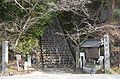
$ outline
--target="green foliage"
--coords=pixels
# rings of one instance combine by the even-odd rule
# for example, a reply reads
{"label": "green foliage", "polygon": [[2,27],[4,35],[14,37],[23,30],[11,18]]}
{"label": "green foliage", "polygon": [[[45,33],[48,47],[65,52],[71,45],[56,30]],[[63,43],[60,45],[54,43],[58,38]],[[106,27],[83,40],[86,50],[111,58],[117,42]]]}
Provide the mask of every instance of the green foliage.
{"label": "green foliage", "polygon": [[46,25],[51,23],[52,22],[52,18],[57,14],[51,12],[47,14],[46,15],[46,16],[41,17],[41,20],[40,18],[39,23],[30,28],[27,33],[33,37],[36,38],[38,38],[43,35],[44,31]]}
{"label": "green foliage", "polygon": [[17,19],[22,18],[25,13],[26,12],[22,10],[13,2],[4,3],[2,0],[0,0],[0,19],[3,21],[14,21],[17,17]]}
{"label": "green foliage", "polygon": [[115,68],[111,68],[109,72],[111,74],[120,74],[120,68],[114,67]]}
{"label": "green foliage", "polygon": [[[10,37],[14,37],[14,35],[19,35],[20,31],[21,31],[24,24],[25,24],[23,20],[25,20],[26,21],[29,16],[32,18],[38,17],[40,19],[36,21],[34,25],[30,26],[30,28],[29,28],[24,32],[26,33],[23,33],[15,50],[16,50],[17,54],[18,53],[24,54],[30,52],[32,48],[34,48],[38,43],[38,38],[43,35],[45,26],[52,21],[51,18],[56,14],[53,12],[49,11],[49,5],[48,7],[47,3],[55,2],[58,0],[38,0],[38,4],[36,6],[34,10],[30,8],[34,6],[32,6],[25,2],[23,2],[22,6],[28,10],[29,8],[29,13],[28,13],[25,11],[13,1],[5,3],[4,0],[0,0],[0,21],[5,22],[10,22],[11,27],[16,27],[18,30],[15,31],[15,34],[13,34],[11,33]],[[37,3],[35,2],[31,2],[31,4],[35,5]],[[11,24],[14,23],[15,21],[16,26]],[[11,38],[10,41],[12,40]],[[30,25],[29,23],[28,25]]]}
{"label": "green foliage", "polygon": [[[54,3],[58,0],[43,0],[45,1],[40,1],[38,5],[36,6],[35,11],[37,12],[41,12],[41,16],[42,15],[39,20],[36,24],[37,25],[35,25],[28,30],[27,33],[33,37],[36,38],[38,38],[43,35],[45,27],[45,26],[51,22],[52,22],[52,17],[53,17],[57,14],[55,12],[51,11],[49,11],[48,5],[46,3],[54,2]],[[37,16],[37,15],[36,14],[36,16]]]}
{"label": "green foliage", "polygon": [[[31,50],[33,48],[37,46],[38,46],[39,37],[43,35],[45,26],[51,22],[52,21],[52,17],[57,14],[54,12],[48,11],[48,5],[45,4],[43,0],[43,3],[39,3],[36,7],[34,11],[32,16],[34,17],[39,16],[39,14],[35,14],[37,13],[35,12],[40,12],[41,14],[40,15],[42,15],[42,16],[38,18],[40,18],[38,22],[36,22],[34,26],[30,27],[25,34],[20,40],[18,46],[16,48],[16,52],[19,52],[24,55],[29,53]],[[54,0],[47,0],[47,2],[52,1],[56,1]]]}
{"label": "green foliage", "polygon": [[30,53],[28,52],[30,52],[32,48],[36,47],[38,44],[38,40],[37,39],[30,36],[26,36],[28,37],[22,37],[20,40],[20,41],[17,46],[15,51],[23,55],[28,54]]}
{"label": "green foliage", "polygon": [[114,19],[120,19],[120,9],[115,9],[114,12]]}

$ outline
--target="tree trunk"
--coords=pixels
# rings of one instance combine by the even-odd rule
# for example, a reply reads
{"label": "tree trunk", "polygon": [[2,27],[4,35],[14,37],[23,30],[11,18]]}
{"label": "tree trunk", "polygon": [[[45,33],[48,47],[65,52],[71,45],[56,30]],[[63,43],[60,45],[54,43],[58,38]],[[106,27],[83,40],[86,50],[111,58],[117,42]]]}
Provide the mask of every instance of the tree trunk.
{"label": "tree trunk", "polygon": [[40,58],[41,68],[43,71],[44,67],[44,63],[43,58],[42,47],[41,36],[40,37],[39,41],[40,51]]}
{"label": "tree trunk", "polygon": [[114,14],[115,4],[115,0],[112,0],[111,11],[111,20],[112,22],[114,18]]}

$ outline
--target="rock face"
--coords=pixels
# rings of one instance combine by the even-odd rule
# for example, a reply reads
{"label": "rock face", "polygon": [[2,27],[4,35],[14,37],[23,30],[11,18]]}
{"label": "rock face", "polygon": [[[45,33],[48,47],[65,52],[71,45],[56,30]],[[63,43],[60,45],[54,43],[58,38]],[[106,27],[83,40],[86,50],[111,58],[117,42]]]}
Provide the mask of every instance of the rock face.
{"label": "rock face", "polygon": [[63,33],[64,33],[64,32],[61,26],[59,19],[56,17],[55,17],[53,22],[48,26],[47,26],[43,35],[41,39],[42,44],[42,48],[43,60],[44,68],[50,68],[65,67],[70,68],[74,67],[74,60],[71,52],[69,46],[67,39],[66,40],[65,36],[63,36],[56,34],[56,32]]}

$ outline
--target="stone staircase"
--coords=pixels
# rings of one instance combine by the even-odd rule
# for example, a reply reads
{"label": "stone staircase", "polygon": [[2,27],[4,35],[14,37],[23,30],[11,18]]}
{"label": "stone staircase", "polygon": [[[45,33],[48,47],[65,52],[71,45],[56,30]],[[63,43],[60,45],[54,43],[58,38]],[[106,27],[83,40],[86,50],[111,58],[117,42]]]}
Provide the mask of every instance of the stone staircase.
{"label": "stone staircase", "polygon": [[67,40],[65,37],[66,36],[57,35],[56,32],[63,33],[64,33],[61,26],[58,18],[56,17],[55,17],[53,22],[48,26],[47,26],[43,35],[41,39],[42,44],[42,48],[43,60],[44,64],[43,62],[45,68],[59,68],[57,67],[62,68],[64,67],[67,68],[65,67],[69,68],[73,68],[74,66],[74,59],[69,47]]}

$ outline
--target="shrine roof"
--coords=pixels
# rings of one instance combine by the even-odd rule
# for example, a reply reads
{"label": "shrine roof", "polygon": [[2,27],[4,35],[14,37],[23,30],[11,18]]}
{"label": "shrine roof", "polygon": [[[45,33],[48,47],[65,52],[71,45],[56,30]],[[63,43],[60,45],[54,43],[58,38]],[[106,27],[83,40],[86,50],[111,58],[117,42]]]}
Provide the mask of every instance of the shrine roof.
{"label": "shrine roof", "polygon": [[102,43],[100,39],[89,39],[85,41],[81,46],[82,47],[87,47],[85,48],[90,47],[98,47],[102,46]]}

